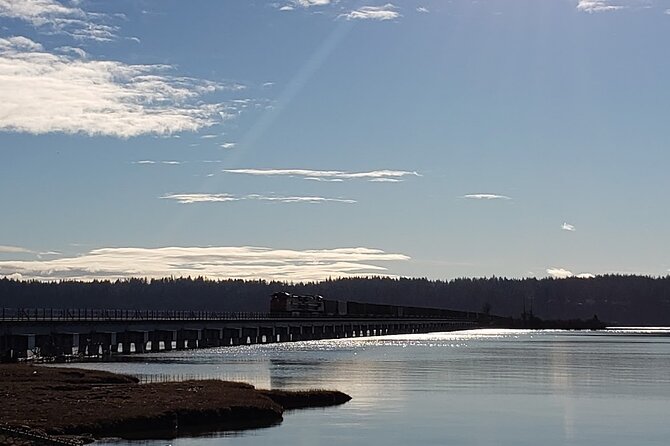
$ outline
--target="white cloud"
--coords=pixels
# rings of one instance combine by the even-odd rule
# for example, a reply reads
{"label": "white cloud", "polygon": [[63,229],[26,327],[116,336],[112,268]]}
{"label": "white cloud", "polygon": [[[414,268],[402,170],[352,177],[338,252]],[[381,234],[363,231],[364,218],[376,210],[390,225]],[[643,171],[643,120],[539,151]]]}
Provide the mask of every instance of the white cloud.
{"label": "white cloud", "polygon": [[666,9],[664,12],[664,14],[669,15],[670,15],[670,9]]}
{"label": "white cloud", "polygon": [[182,163],[181,161],[169,160],[160,161],[148,160],[139,160],[141,161],[136,161],[132,164],[147,165],[161,164],[166,165],[181,165]]}
{"label": "white cloud", "polygon": [[562,230],[574,232],[576,230],[575,226],[566,222],[564,222],[561,227]]}
{"label": "white cloud", "polygon": [[572,277],[573,275],[574,274],[570,271],[562,268],[549,268],[545,271],[553,278],[557,278],[559,279]]}
{"label": "white cloud", "polygon": [[328,178],[310,177],[306,177],[303,179],[307,180],[321,182],[343,182],[344,180],[340,178]]}
{"label": "white cloud", "polygon": [[220,144],[220,147],[226,149],[231,149],[235,147],[236,145],[236,143],[232,142],[228,142]]}
{"label": "white cloud", "polygon": [[397,180],[406,176],[420,176],[418,172],[387,170],[382,170],[362,172],[353,172],[329,170],[291,169],[227,169],[222,171],[229,173],[244,174],[258,176],[290,176],[301,177],[312,180],[323,179],[338,179],[342,180],[349,179],[365,179],[370,181]]}
{"label": "white cloud", "polygon": [[0,245],[0,253],[32,253],[33,251],[27,249],[22,247],[4,245]]}
{"label": "white cloud", "polygon": [[27,38],[22,36],[11,36],[13,37],[0,38],[0,51],[9,51],[13,50],[20,51],[42,51],[44,46]]}
{"label": "white cloud", "polygon": [[118,26],[103,23],[112,19],[110,15],[104,14],[87,12],[77,7],[71,6],[52,0],[0,0],[0,17],[20,20],[28,23],[39,30],[44,30],[50,33],[65,34],[77,39],[88,39],[98,41],[110,41],[117,37]]}
{"label": "white cloud", "polygon": [[49,280],[71,279],[82,280],[107,279],[120,279],[134,277],[158,278],[169,277],[203,276],[214,279],[236,278],[293,281],[323,280],[329,277],[347,277],[367,275],[387,275],[386,268],[376,263],[383,262],[409,261],[409,256],[364,247],[308,250],[292,250],[242,246],[238,247],[174,247],[152,248],[106,248],[96,249],[79,256],[29,261],[0,261],[0,276],[10,276],[26,279]]}
{"label": "white cloud", "polygon": [[88,53],[84,50],[83,49],[69,46],[62,46],[64,47],[59,47],[55,49],[57,51],[63,53],[67,53],[72,54],[79,57],[81,59],[87,58],[88,57]]}
{"label": "white cloud", "polygon": [[402,16],[397,11],[397,7],[390,3],[388,3],[382,6],[365,6],[347,13],[339,16],[348,20],[373,20],[384,21],[397,19]]}
{"label": "white cloud", "polygon": [[309,8],[315,6],[326,6],[331,4],[331,0],[291,0],[290,2],[279,7],[279,11],[292,11],[298,8]]}
{"label": "white cloud", "polygon": [[244,198],[248,199],[266,201],[275,201],[285,203],[323,203],[328,202],[347,203],[349,204],[356,203],[357,200],[337,198],[332,198],[313,196],[271,196],[253,195],[249,195]]}
{"label": "white cloud", "polygon": [[511,198],[507,196],[495,194],[484,193],[480,193],[478,194],[468,194],[463,196],[462,198],[468,199],[485,200],[511,200]]}
{"label": "white cloud", "polygon": [[291,203],[306,203],[311,204],[332,202],[341,203],[356,203],[356,200],[337,198],[332,198],[313,196],[269,196],[256,194],[242,195],[238,196],[224,193],[217,194],[199,193],[193,193],[189,194],[167,194],[160,197],[162,199],[167,199],[174,200],[182,204],[187,204],[211,202],[228,202],[248,200],[268,201],[272,202]]}
{"label": "white cloud", "polygon": [[214,124],[229,116],[226,105],[203,102],[203,96],[227,87],[213,82],[167,75],[171,67],[160,65],[130,65],[114,61],[97,61],[46,52],[39,44],[24,37],[0,38],[0,130],[36,134],[56,132],[129,137],[145,134],[165,135],[183,131],[195,131]]}
{"label": "white cloud", "polygon": [[332,0],[294,0],[293,4],[300,6],[304,8],[307,8],[313,6],[325,6],[330,4]]}
{"label": "white cloud", "polygon": [[368,181],[372,182],[376,182],[393,183],[401,182],[403,181],[402,179],[394,178],[374,178]]}
{"label": "white cloud", "polygon": [[619,10],[625,7],[618,5],[613,5],[607,0],[578,0],[577,8],[579,11],[591,13],[602,12],[614,11]]}
{"label": "white cloud", "polygon": [[186,204],[198,203],[207,202],[223,202],[238,201],[241,199],[226,193],[218,194],[192,193],[194,194],[168,194],[161,197],[161,199],[168,199],[175,200],[179,203]]}
{"label": "white cloud", "polygon": [[429,10],[427,8],[423,7],[417,7],[416,10],[417,12],[424,13],[429,13]]}
{"label": "white cloud", "polygon": [[213,139],[218,137],[220,135],[214,134],[205,134],[200,136],[201,139]]}
{"label": "white cloud", "polygon": [[585,279],[594,278],[595,275],[588,273],[582,273],[575,275],[570,271],[563,268],[548,268],[546,270],[547,274],[553,278],[560,279],[575,277]]}

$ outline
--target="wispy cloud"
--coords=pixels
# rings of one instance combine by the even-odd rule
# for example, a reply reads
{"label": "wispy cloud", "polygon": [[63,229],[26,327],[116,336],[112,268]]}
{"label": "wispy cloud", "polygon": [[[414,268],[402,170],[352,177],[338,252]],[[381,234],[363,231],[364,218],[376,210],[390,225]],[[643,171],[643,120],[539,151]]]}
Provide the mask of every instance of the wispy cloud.
{"label": "wispy cloud", "polygon": [[162,199],[174,200],[181,204],[185,204],[221,202],[230,202],[248,200],[267,201],[271,202],[290,203],[305,203],[309,204],[326,203],[330,202],[351,204],[356,202],[355,200],[339,198],[333,198],[314,196],[279,196],[254,194],[244,195],[233,195],[225,193],[212,194],[204,193],[192,193],[188,194],[167,194],[160,197]]}
{"label": "wispy cloud", "polygon": [[410,260],[408,256],[363,247],[307,250],[293,250],[243,246],[239,247],[175,247],[153,248],[103,248],[90,251],[79,256],[29,261],[0,261],[0,277],[9,276],[26,279],[47,280],[73,279],[80,280],[109,279],[113,280],[134,277],[144,277],[148,278],[202,276],[214,279],[234,278],[297,281],[323,280],[329,277],[347,277],[369,275],[387,275],[387,269],[378,263],[385,262],[394,262]]}
{"label": "wispy cloud", "polygon": [[180,165],[184,163],[182,161],[170,160],[157,161],[153,160],[141,160],[139,161],[134,161],[133,164],[144,165],[153,165],[157,164],[168,165]]}
{"label": "wispy cloud", "polygon": [[612,4],[609,0],[579,0],[576,8],[580,11],[589,13],[606,12],[619,10],[624,8],[624,6]]}
{"label": "wispy cloud", "polygon": [[31,253],[34,252],[30,250],[22,247],[5,245],[0,245],[0,253]]}
{"label": "wispy cloud", "polygon": [[371,182],[394,183],[401,182],[403,181],[403,180],[396,178],[374,178],[369,180]]}
{"label": "wispy cloud", "polygon": [[311,177],[306,177],[303,179],[311,181],[324,182],[343,182],[344,180],[340,178],[329,178]]}
{"label": "wispy cloud", "polygon": [[484,200],[511,200],[511,197],[510,197],[503,195],[494,194],[486,193],[480,193],[476,194],[468,194],[461,197],[467,199]]}
{"label": "wispy cloud", "polygon": [[291,176],[314,180],[322,179],[341,180],[362,179],[370,181],[390,180],[399,180],[407,176],[420,176],[418,172],[410,171],[382,170],[359,172],[353,172],[329,170],[291,169],[226,169],[222,171],[229,173],[244,174],[258,176]]}
{"label": "wispy cloud", "polygon": [[562,230],[567,231],[573,232],[577,230],[576,229],[575,226],[566,222],[564,222],[561,227]]}
{"label": "wispy cloud", "polygon": [[98,41],[110,41],[117,38],[118,27],[109,23],[114,20],[114,16],[106,14],[87,12],[76,6],[70,6],[54,0],[0,0],[0,17],[20,20],[29,24],[41,31],[58,34],[65,34],[79,40],[88,39]]}
{"label": "wispy cloud", "polygon": [[223,193],[217,194],[195,193],[190,194],[169,194],[159,197],[162,199],[168,199],[177,201],[179,203],[186,204],[210,202],[222,202],[239,201],[241,198],[228,194]]}
{"label": "wispy cloud", "polygon": [[[326,6],[331,4],[333,2],[330,0],[291,0],[287,3],[282,5],[276,4],[275,8],[276,6],[281,11],[292,11],[298,8],[308,8],[316,6]],[[338,0],[334,0],[335,2]]]}
{"label": "wispy cloud", "polygon": [[114,61],[98,61],[44,51],[40,44],[24,37],[0,38],[0,77],[2,81],[0,92],[0,130],[36,134],[56,132],[129,137],[145,134],[170,134],[183,131],[195,131],[214,124],[231,115],[223,103],[206,103],[203,99],[206,94],[227,88],[226,84],[169,75],[171,67],[162,65],[131,65]]}
{"label": "wispy cloud", "polygon": [[231,149],[235,147],[236,145],[236,143],[232,142],[228,142],[220,144],[220,147],[226,149]]}
{"label": "wispy cloud", "polygon": [[357,202],[355,200],[351,199],[310,196],[275,196],[253,195],[246,195],[246,199],[266,201],[273,201],[285,203],[324,203],[331,202],[352,204]]}
{"label": "wispy cloud", "polygon": [[423,13],[427,13],[431,12],[425,7],[417,7],[416,10],[418,12]]}
{"label": "wispy cloud", "polygon": [[347,20],[375,20],[382,21],[393,20],[401,17],[400,13],[397,11],[397,7],[390,3],[380,6],[364,6],[360,8],[338,16]]}
{"label": "wispy cloud", "polygon": [[294,0],[292,3],[298,6],[306,8],[314,6],[323,6],[331,4],[331,0]]}
{"label": "wispy cloud", "polygon": [[549,268],[545,270],[549,276],[553,278],[560,279],[570,278],[573,277],[585,279],[593,278],[596,276],[590,273],[582,273],[575,275],[570,271],[563,268]]}

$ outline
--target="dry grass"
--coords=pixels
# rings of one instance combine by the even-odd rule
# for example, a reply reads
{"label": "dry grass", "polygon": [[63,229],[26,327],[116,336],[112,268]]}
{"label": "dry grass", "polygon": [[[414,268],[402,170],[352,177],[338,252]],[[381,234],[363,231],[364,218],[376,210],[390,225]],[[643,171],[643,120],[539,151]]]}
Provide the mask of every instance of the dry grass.
{"label": "dry grass", "polygon": [[259,390],[248,384],[212,380],[138,384],[136,378],[104,372],[62,368],[21,365],[0,365],[0,423],[16,426],[21,425],[56,435],[69,434],[101,436],[120,436],[128,438],[167,438],[204,431],[216,431],[268,426],[282,421],[282,410],[341,404],[351,399],[346,394],[333,391],[312,391],[298,392]]}

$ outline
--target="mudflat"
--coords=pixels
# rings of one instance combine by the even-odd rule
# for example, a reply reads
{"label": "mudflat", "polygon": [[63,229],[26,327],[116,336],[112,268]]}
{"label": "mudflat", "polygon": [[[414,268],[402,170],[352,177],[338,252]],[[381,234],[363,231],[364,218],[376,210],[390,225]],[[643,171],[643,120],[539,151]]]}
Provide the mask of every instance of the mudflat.
{"label": "mudflat", "polygon": [[105,372],[24,364],[0,365],[0,426],[22,429],[63,438],[73,436],[80,440],[105,437],[140,438],[173,438],[179,436],[217,431],[264,427],[281,422],[284,410],[335,405],[344,403],[351,398],[342,392],[326,390],[289,391],[259,390],[248,384],[215,380],[193,380],[189,381],[141,384],[133,377]]}

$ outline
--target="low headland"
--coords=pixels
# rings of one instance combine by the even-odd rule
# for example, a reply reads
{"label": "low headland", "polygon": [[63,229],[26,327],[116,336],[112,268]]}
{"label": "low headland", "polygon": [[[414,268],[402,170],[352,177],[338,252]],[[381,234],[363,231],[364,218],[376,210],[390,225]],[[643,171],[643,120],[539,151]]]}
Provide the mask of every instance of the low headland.
{"label": "low headland", "polygon": [[4,402],[0,407],[0,445],[58,445],[87,443],[97,438],[118,437],[131,439],[168,438],[212,432],[266,427],[281,423],[284,410],[337,405],[350,401],[351,397],[339,391],[323,390],[289,391],[281,390],[260,390],[249,384],[214,380],[202,380],[141,384],[134,377],[106,372],[67,368],[46,367],[29,364],[0,364],[0,398]]}

